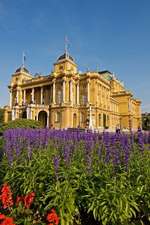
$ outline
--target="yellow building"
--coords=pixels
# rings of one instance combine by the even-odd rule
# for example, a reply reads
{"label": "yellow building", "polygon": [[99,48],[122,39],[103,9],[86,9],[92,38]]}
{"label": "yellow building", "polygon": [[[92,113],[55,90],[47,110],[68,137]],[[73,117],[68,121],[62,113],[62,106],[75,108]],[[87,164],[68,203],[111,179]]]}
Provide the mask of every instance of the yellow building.
{"label": "yellow building", "polygon": [[27,118],[41,121],[45,127],[62,128],[79,127],[103,130],[105,128],[109,128],[109,130],[115,130],[117,127],[123,129],[136,129],[140,126],[141,128],[141,111],[140,107],[141,103],[139,99],[134,99],[132,93],[125,89],[124,85],[109,71],[92,72],[79,73],[77,66],[73,58],[66,52],[58,58],[54,66],[53,72],[47,76],[39,75],[32,76],[27,69],[23,66],[16,70],[12,77],[9,87],[10,97],[10,102],[9,106],[5,107],[5,122],[19,118]]}

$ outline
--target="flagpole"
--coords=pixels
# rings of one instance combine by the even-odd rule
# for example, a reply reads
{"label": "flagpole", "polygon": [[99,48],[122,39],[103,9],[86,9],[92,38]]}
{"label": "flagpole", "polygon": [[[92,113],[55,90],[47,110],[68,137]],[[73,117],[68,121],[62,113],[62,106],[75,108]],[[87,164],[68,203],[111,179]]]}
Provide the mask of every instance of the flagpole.
{"label": "flagpole", "polygon": [[24,69],[24,52],[22,52],[22,66]]}
{"label": "flagpole", "polygon": [[22,57],[22,66],[24,69],[25,65],[25,54],[23,50]]}
{"label": "flagpole", "polygon": [[68,39],[66,35],[65,37],[65,53],[68,58]]}

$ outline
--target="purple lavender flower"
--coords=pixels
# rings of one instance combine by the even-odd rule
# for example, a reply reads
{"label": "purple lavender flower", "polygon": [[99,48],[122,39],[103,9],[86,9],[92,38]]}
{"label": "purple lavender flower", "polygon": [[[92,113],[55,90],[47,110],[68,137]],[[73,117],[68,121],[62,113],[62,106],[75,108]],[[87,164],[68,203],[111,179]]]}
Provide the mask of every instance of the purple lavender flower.
{"label": "purple lavender flower", "polygon": [[116,134],[111,134],[110,141],[110,153],[112,157],[112,159],[114,166],[118,165],[120,162],[120,150],[119,146],[120,148],[119,143],[120,138],[119,135],[121,134],[116,132]]}
{"label": "purple lavender flower", "polygon": [[67,167],[68,165],[69,167],[69,165],[71,161],[71,155],[70,146],[69,145],[65,145],[64,148],[63,153],[64,161]]}
{"label": "purple lavender flower", "polygon": [[85,143],[85,161],[88,172],[90,173],[92,168],[92,156],[94,145],[93,146],[93,142],[94,141],[90,140],[90,136],[89,135],[87,136],[88,138]]}
{"label": "purple lavender flower", "polygon": [[[124,163],[127,171],[128,165],[128,163],[130,155],[130,149],[131,139],[130,137],[130,141],[129,143],[128,136],[129,135],[125,135],[125,134],[121,136],[121,143],[124,156]],[[133,149],[133,146],[132,147]]]}
{"label": "purple lavender flower", "polygon": [[55,156],[53,159],[54,169],[56,179],[58,180],[58,172],[60,161],[60,157],[59,156]]}
{"label": "purple lavender flower", "polygon": [[138,142],[139,148],[141,151],[142,153],[144,150],[144,141],[143,134],[141,129],[138,129],[137,135],[138,137]]}
{"label": "purple lavender flower", "polygon": [[102,151],[103,145],[101,144],[98,148],[97,155],[98,153],[98,158],[101,159],[102,155]]}
{"label": "purple lavender flower", "polygon": [[111,154],[110,149],[110,141],[109,137],[110,139],[109,134],[108,132],[105,133],[104,131],[103,136],[103,140],[105,147],[106,150],[105,161],[107,164],[110,160],[110,152]]}

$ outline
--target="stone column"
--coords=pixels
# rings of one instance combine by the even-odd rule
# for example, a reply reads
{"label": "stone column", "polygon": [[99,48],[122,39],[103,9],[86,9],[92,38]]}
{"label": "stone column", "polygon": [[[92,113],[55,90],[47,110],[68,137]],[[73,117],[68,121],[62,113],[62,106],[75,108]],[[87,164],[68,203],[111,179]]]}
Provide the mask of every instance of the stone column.
{"label": "stone column", "polygon": [[56,103],[55,98],[55,80],[53,83],[53,104],[55,104]]}
{"label": "stone column", "polygon": [[31,108],[27,107],[27,119],[31,119]]}
{"label": "stone column", "polygon": [[12,109],[12,120],[15,120],[15,109]]}
{"label": "stone column", "polygon": [[38,113],[36,113],[36,121],[38,121]]}
{"label": "stone column", "polygon": [[41,87],[41,106],[43,103],[43,87]]}
{"label": "stone column", "polygon": [[9,96],[10,94],[10,98],[9,101],[10,99],[9,105],[11,109],[12,107],[12,90],[10,90]]}
{"label": "stone column", "polygon": [[72,96],[73,98],[72,91],[72,79],[70,82],[70,101],[72,105],[73,101],[73,99]]}
{"label": "stone column", "polygon": [[65,80],[63,80],[63,103],[65,103],[65,89],[66,85],[65,84]]}
{"label": "stone column", "polygon": [[23,98],[23,103],[26,104],[26,90],[24,88],[24,90],[23,93],[24,91]]}
{"label": "stone column", "polygon": [[92,107],[90,105],[89,110],[89,129],[93,129],[93,125],[92,116]]}
{"label": "stone column", "polygon": [[27,107],[26,111],[27,115],[27,119],[29,119],[29,108]]}
{"label": "stone column", "polygon": [[79,103],[79,82],[77,85],[77,106]]}
{"label": "stone column", "polygon": [[34,88],[32,88],[32,91],[31,98],[32,96],[31,100],[34,105]]}
{"label": "stone column", "polygon": [[47,114],[47,128],[49,128],[49,111]]}
{"label": "stone column", "polygon": [[76,92],[75,88],[75,84],[73,80],[72,83],[72,104],[75,104],[76,100],[75,92]]}
{"label": "stone column", "polygon": [[87,87],[87,101],[89,104],[90,100],[90,84],[88,80]]}
{"label": "stone column", "polygon": [[103,102],[103,88],[101,84],[100,88],[101,86],[101,90],[100,94],[101,92],[100,97],[100,104],[102,108]]}
{"label": "stone column", "polygon": [[16,97],[16,102],[18,105],[19,101],[19,90],[17,90]]}

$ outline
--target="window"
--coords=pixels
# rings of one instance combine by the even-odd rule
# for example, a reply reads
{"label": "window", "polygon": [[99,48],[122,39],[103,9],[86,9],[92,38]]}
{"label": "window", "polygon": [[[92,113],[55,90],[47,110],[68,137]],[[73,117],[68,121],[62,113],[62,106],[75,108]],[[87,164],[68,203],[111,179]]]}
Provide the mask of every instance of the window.
{"label": "window", "polygon": [[45,104],[45,97],[43,93],[42,105],[43,104]]}
{"label": "window", "polygon": [[107,115],[107,125],[109,128],[109,115]]}
{"label": "window", "polygon": [[60,122],[61,120],[61,113],[60,112],[56,112],[55,117],[55,122]]}
{"label": "window", "polygon": [[63,70],[63,66],[61,66],[63,65],[59,66],[59,70]]}
{"label": "window", "polygon": [[84,113],[81,112],[80,115],[80,122],[83,123],[84,121]]}
{"label": "window", "polygon": [[75,100],[76,105],[77,104],[77,100],[78,96],[77,97],[78,93],[77,95],[78,89],[77,83],[75,86],[75,91],[76,89],[75,93],[76,91]]}
{"label": "window", "polygon": [[99,119],[98,117],[99,125],[100,127],[101,125],[101,114],[99,114]]}
{"label": "window", "polygon": [[87,96],[83,95],[82,96],[82,104],[86,104],[87,102]]}
{"label": "window", "polygon": [[57,98],[57,102],[59,105],[62,101],[62,91],[60,90],[59,89]]}
{"label": "window", "polygon": [[107,127],[106,124],[106,114],[103,114],[103,127],[106,128]]}
{"label": "window", "polygon": [[72,88],[71,83],[72,81],[69,81],[69,101],[71,101],[71,91],[72,93],[71,86]]}

